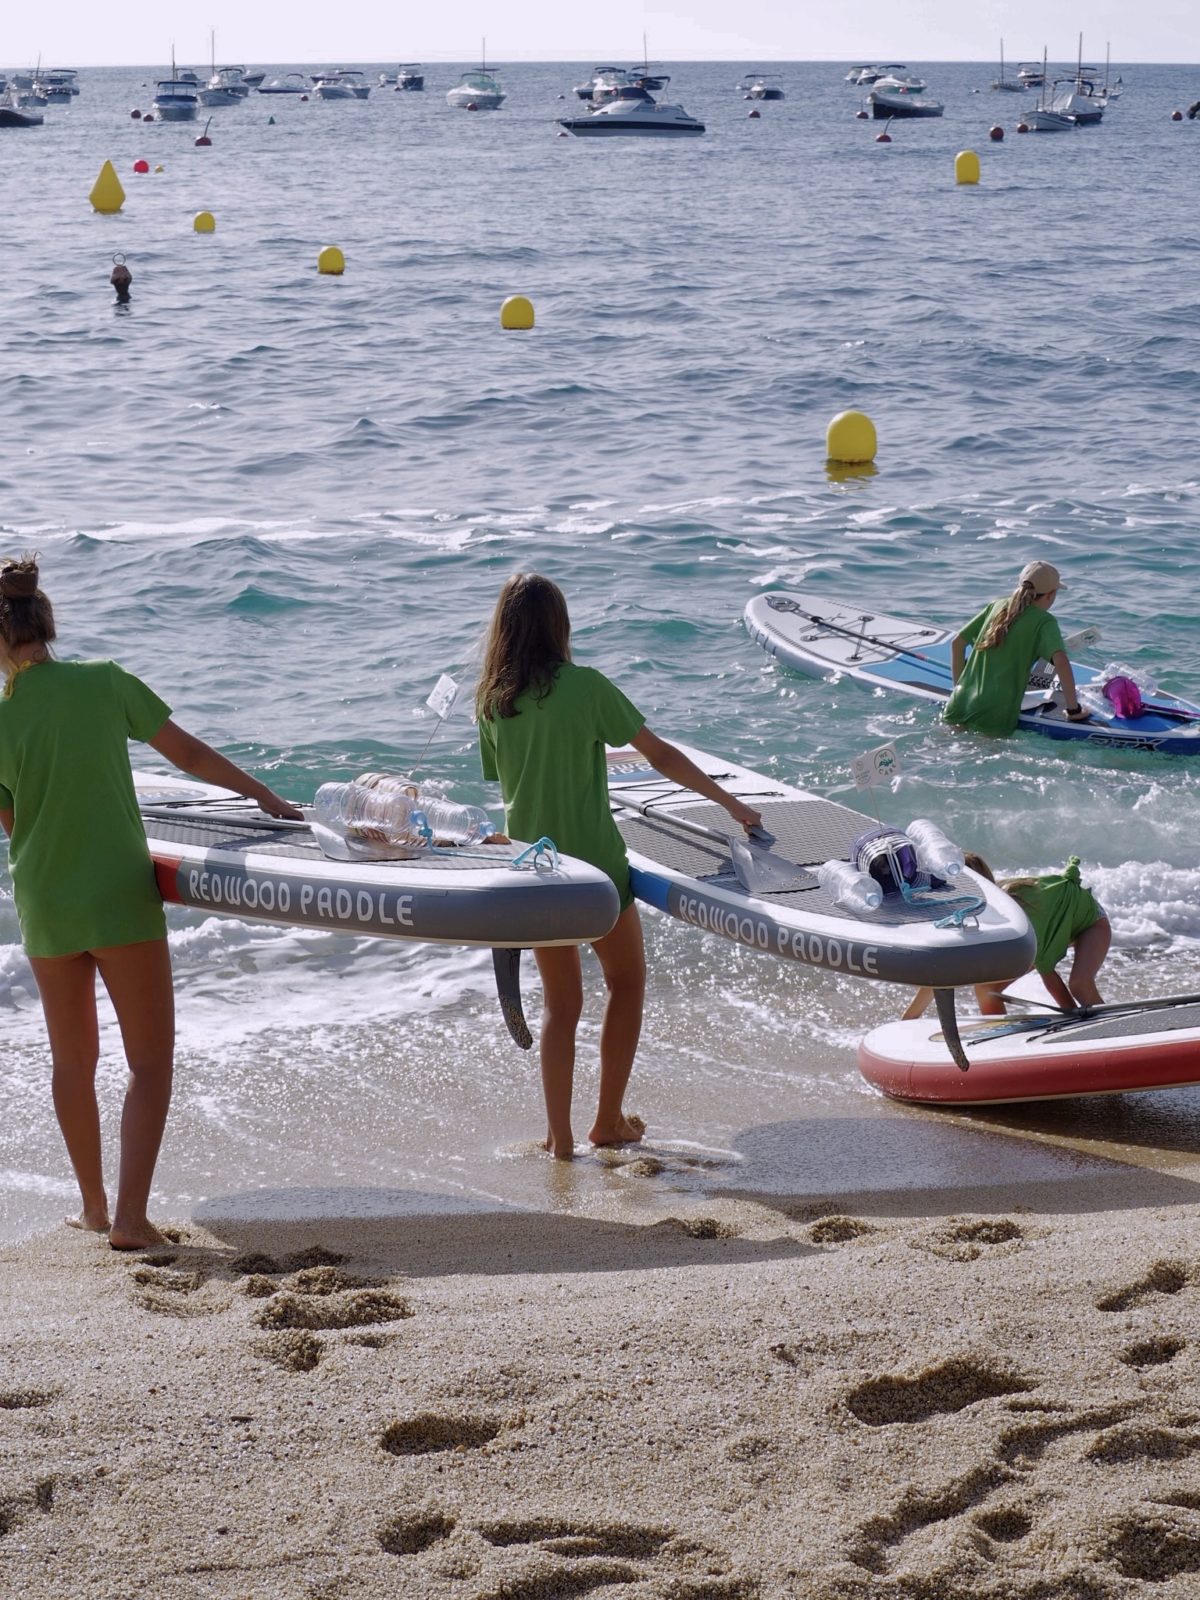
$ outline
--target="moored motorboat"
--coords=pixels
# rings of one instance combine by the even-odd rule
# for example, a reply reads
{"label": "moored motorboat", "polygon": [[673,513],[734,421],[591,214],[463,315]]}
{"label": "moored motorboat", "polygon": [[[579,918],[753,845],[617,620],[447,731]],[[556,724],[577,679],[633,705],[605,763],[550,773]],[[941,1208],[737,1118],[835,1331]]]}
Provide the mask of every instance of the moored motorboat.
{"label": "moored motorboat", "polygon": [[944,113],[944,104],[923,94],[925,86],[920,80],[904,80],[888,77],[877,81],[868,97],[874,119],[905,118],[924,118],[941,117]]}
{"label": "moored motorboat", "polygon": [[738,87],[747,98],[764,101],[779,101],[784,99],[785,95],[779,75],[759,73],[745,74]]}
{"label": "moored motorboat", "polygon": [[704,134],[706,126],[697,119],[688,115],[680,105],[656,102],[648,92],[632,85],[624,85],[616,97],[580,116],[558,118],[559,125],[574,135],[584,137],[638,136],[642,135],[675,137]]}
{"label": "moored motorboat", "polygon": [[332,72],[319,76],[316,85],[316,94],[320,99],[335,100],[355,99],[364,100],[369,97],[371,87],[367,82],[361,69],[349,69],[339,68]]}
{"label": "moored motorboat", "polygon": [[446,93],[447,104],[454,108],[483,110],[497,109],[503,104],[506,95],[497,78],[488,70],[481,68],[462,74],[459,83]]}
{"label": "moored motorboat", "polygon": [[395,82],[395,88],[400,91],[422,91],[425,86],[425,81],[423,71],[419,63],[400,64],[397,70]]}
{"label": "moored motorboat", "polygon": [[265,73],[261,68],[244,71],[243,76],[245,82],[250,89],[258,89],[263,83],[265,77]]}
{"label": "moored motorboat", "polygon": [[267,95],[292,95],[307,94],[309,86],[307,80],[302,73],[293,71],[280,78],[276,78],[267,83],[258,85],[257,93]]}
{"label": "moored motorboat", "polygon": [[157,82],[153,105],[154,114],[161,121],[193,120],[198,110],[198,88],[195,82],[190,82],[181,75]]}
{"label": "moored motorboat", "polygon": [[1106,107],[1106,99],[1093,79],[1077,76],[1072,78],[1055,80],[1054,90],[1049,109],[1077,126],[1097,124],[1101,121]]}
{"label": "moored motorboat", "polygon": [[15,92],[10,89],[0,100],[0,127],[23,128],[38,126],[44,124],[44,117],[41,111],[35,108],[22,106]]}
{"label": "moored motorboat", "polygon": [[245,80],[243,69],[239,67],[226,67],[214,70],[207,84],[198,91],[198,100],[207,108],[223,107],[240,104],[249,95],[250,89]]}
{"label": "moored motorboat", "polygon": [[1037,63],[1021,63],[1018,68],[1018,79],[1023,89],[1039,88],[1045,84],[1045,74],[1042,65]]}
{"label": "moored motorboat", "polygon": [[623,68],[599,66],[594,68],[590,78],[584,83],[574,86],[574,92],[579,99],[590,101],[596,99],[596,89],[627,81],[627,75]]}

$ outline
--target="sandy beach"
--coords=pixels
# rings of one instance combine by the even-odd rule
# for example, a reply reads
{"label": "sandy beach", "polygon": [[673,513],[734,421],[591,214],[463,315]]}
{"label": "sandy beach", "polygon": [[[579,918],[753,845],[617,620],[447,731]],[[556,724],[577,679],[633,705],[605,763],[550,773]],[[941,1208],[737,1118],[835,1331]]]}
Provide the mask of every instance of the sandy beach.
{"label": "sandy beach", "polygon": [[[0,1368],[0,1575],[6,1592],[57,1600],[413,1596],[540,1600],[604,1591],[674,1600],[793,1596],[814,1600],[1097,1600],[1194,1596],[1200,1583],[1200,1375],[1195,1338],[1200,1277],[1189,1183],[1183,1174],[1080,1157],[1077,1181],[973,1189],[839,1196],[835,1207],[809,1197],[729,1191],[651,1222],[513,1210],[371,1216],[365,1191],[346,1191],[346,1216],[293,1220],[186,1222],[168,1248],[126,1258],[64,1227],[3,1249],[0,1259],[4,1336]],[[656,1183],[655,1161],[630,1150],[612,1155],[635,1182]]]}

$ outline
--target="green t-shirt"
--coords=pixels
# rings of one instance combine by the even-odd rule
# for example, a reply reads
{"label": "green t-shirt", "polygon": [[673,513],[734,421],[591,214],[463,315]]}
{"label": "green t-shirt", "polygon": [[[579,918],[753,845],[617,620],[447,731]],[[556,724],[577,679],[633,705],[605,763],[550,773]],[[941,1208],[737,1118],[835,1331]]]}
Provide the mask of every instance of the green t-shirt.
{"label": "green t-shirt", "polygon": [[1054,970],[1076,938],[1099,919],[1103,913],[1091,890],[1082,884],[1079,871],[1080,857],[1072,856],[1061,873],[1003,886],[1025,911],[1037,936],[1036,970],[1043,974]]}
{"label": "green t-shirt", "polygon": [[565,663],[559,667],[550,690],[540,702],[532,691],[517,699],[514,716],[479,719],[479,743],[484,776],[500,782],[506,806],[507,832],[514,838],[531,841],[548,835],[562,852],[591,863],[609,875],[620,892],[622,909],[633,901],[625,846],[609,808],[605,745],[625,745],[644,727],[645,719],[620,690],[596,669]]}
{"label": "green t-shirt", "polygon": [[1034,605],[1028,606],[1011,625],[1003,643],[986,650],[975,648],[975,641],[983,634],[992,618],[1008,604],[1007,597],[986,607],[961,630],[961,635],[971,647],[961,678],[952,692],[942,715],[945,722],[993,736],[1006,736],[1015,730],[1031,667],[1038,659],[1050,660],[1064,645],[1059,625],[1048,612]]}
{"label": "green t-shirt", "polygon": [[165,920],[135,796],[127,740],[148,740],[158,733],[170,715],[170,708],[144,684],[112,662],[62,662],[50,660],[18,673],[9,700],[0,699],[0,807],[15,813],[9,856],[17,912],[26,953],[35,957],[58,956],[164,937]]}

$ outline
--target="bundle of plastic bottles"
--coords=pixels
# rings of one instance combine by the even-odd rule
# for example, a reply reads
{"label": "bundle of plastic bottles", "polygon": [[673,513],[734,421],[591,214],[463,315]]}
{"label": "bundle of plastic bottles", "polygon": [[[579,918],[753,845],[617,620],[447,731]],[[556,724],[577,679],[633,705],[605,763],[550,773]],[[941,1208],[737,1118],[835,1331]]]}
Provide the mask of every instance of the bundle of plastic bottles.
{"label": "bundle of plastic bottles", "polygon": [[485,810],[430,793],[422,797],[416,784],[406,777],[367,772],[348,782],[327,783],[318,788],[313,807],[313,821],[352,846],[360,846],[373,853],[414,854],[438,845],[467,845],[486,841],[498,831]]}

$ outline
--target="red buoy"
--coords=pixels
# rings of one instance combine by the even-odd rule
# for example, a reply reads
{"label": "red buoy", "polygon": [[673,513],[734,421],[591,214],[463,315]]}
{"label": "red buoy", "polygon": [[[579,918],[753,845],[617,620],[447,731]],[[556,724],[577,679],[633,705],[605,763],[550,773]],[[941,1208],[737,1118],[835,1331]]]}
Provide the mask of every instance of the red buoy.
{"label": "red buoy", "polygon": [[135,120],[141,119],[142,115],[139,109],[135,108],[130,111],[131,118]]}
{"label": "red buoy", "polygon": [[309,100],[309,96],[306,94],[302,94],[299,98],[302,104]]}
{"label": "red buoy", "polygon": [[999,142],[1004,139],[1004,129],[999,126],[994,126],[989,129],[989,137],[992,141]]}
{"label": "red buoy", "polygon": [[478,105],[474,102],[469,102],[466,106],[466,111],[478,111]]}
{"label": "red buoy", "polygon": [[194,141],[195,147],[210,147],[213,141],[208,135],[200,135]]}
{"label": "red buoy", "polygon": [[885,132],[883,132],[876,136],[875,142],[882,143],[892,142],[892,136]]}
{"label": "red buoy", "polygon": [[1183,113],[1179,110],[1175,110],[1171,115],[1171,120],[1177,122],[1183,120]]}
{"label": "red buoy", "polygon": [[144,123],[152,123],[155,119],[151,113],[145,113],[142,119]]}
{"label": "red buoy", "polygon": [[749,111],[748,116],[750,118],[761,118],[761,112],[756,108]]}
{"label": "red buoy", "polygon": [[1019,122],[1016,128],[1016,132],[1019,134],[1023,134],[1030,131],[1028,125],[1024,122]]}
{"label": "red buoy", "polygon": [[133,165],[133,169],[134,173],[141,174],[149,173],[150,170],[148,161],[144,159],[137,159]]}

